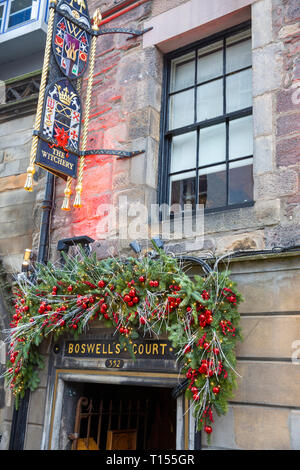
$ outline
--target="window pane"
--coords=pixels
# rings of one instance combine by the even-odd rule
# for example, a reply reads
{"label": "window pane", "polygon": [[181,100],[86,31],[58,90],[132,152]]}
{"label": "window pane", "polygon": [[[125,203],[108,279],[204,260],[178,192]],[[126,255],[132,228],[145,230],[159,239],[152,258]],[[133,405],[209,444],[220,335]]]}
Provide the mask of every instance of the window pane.
{"label": "window pane", "polygon": [[[10,15],[9,17],[8,28],[15,26],[15,25],[23,23],[30,20],[32,16],[32,0],[13,0],[11,4]],[[33,6],[37,6],[37,2],[35,2]],[[33,9],[36,11],[36,8]]]}
{"label": "window pane", "polygon": [[171,176],[170,181],[170,205],[179,204],[183,209],[184,204],[189,205],[195,206],[196,202],[196,181],[195,172],[189,172],[184,174]]}
{"label": "window pane", "polygon": [[253,199],[253,171],[252,158],[241,161],[235,162],[230,163],[229,168],[229,204],[239,204],[252,201]]}
{"label": "window pane", "polygon": [[194,89],[186,91],[170,97],[169,128],[172,129],[183,127],[189,124],[194,123]]}
{"label": "window pane", "polygon": [[233,43],[234,39],[239,39],[239,37],[235,36],[227,40],[226,59],[226,73],[228,73],[241,69],[245,67],[251,66],[252,60],[251,39],[250,39],[235,43]]}
{"label": "window pane", "polygon": [[32,3],[32,0],[12,0],[11,5],[10,14],[15,13],[28,8],[31,7]]}
{"label": "window pane", "polygon": [[227,112],[231,112],[248,107],[252,106],[252,71],[253,70],[249,69],[244,71],[236,73],[227,77],[226,80],[226,104]]}
{"label": "window pane", "polygon": [[226,130],[225,123],[224,123],[208,127],[200,130],[200,137],[199,160],[199,166],[207,165],[223,161],[225,161],[226,157]]}
{"label": "window pane", "polygon": [[203,85],[199,86],[197,90],[197,121],[201,121],[215,117],[223,114],[223,79],[219,80],[216,80]]}
{"label": "window pane", "polygon": [[196,158],[197,140],[197,136],[196,132],[192,132],[181,135],[173,137],[171,147],[171,160],[170,173],[191,169],[196,167]]}
{"label": "window pane", "polygon": [[171,70],[171,74],[170,91],[172,92],[189,87],[190,86],[194,85],[195,77],[195,53],[193,52],[177,59],[172,60]]}
{"label": "window pane", "polygon": [[229,159],[239,158],[240,157],[249,156],[253,154],[253,139],[252,120],[252,116],[248,116],[243,118],[230,121],[229,126]]}
{"label": "window pane", "polygon": [[225,164],[209,168],[200,170],[199,175],[199,204],[203,204],[207,209],[212,208],[222,207],[226,205],[226,168]]}
{"label": "window pane", "polygon": [[198,62],[197,79],[198,83],[206,81],[219,76],[223,74],[223,42],[219,40],[219,42],[201,49],[199,50],[198,57]]}

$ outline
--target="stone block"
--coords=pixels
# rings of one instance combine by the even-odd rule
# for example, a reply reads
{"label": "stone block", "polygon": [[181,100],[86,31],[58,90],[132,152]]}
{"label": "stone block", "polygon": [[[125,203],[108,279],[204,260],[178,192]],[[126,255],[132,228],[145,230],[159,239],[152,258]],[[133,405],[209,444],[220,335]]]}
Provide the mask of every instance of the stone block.
{"label": "stone block", "polygon": [[291,448],[293,450],[300,450],[300,411],[296,410],[291,410],[289,416],[289,428],[290,432]]}
{"label": "stone block", "polygon": [[41,425],[29,424],[27,426],[25,438],[24,450],[41,450],[42,436],[43,428]]}
{"label": "stone block", "polygon": [[276,96],[277,98],[277,104],[276,109],[278,113],[285,112],[293,111],[297,111],[299,110],[300,98],[300,87],[296,87],[298,88],[281,89],[283,90],[278,91]]}
{"label": "stone block", "polygon": [[236,444],[235,439],[235,416],[234,411],[235,407],[230,406],[226,415],[219,416],[215,414],[214,419],[213,432],[211,436],[211,441],[209,446],[207,442],[207,437],[205,433],[202,433],[203,439],[202,444],[204,448],[211,449],[217,448],[218,449],[235,449],[239,449]]}
{"label": "stone block", "polygon": [[224,235],[220,237],[216,238],[216,253],[223,254],[227,252],[231,252],[249,250],[263,250],[265,245],[264,240],[264,230],[259,230],[257,231],[250,231],[246,233],[233,234],[228,236]]}
{"label": "stone block", "polygon": [[274,168],[274,162],[275,158],[274,151],[274,139],[272,135],[266,136],[258,137],[254,139],[253,168],[253,172],[255,176],[255,182],[256,180],[256,175],[260,175],[260,174],[272,171]]}
{"label": "stone block", "polygon": [[269,361],[240,360],[237,364],[236,369],[240,376],[237,379],[238,387],[235,392],[233,402],[287,406],[299,407],[300,403],[300,399],[298,391],[300,384],[300,366],[295,364]]}
{"label": "stone block", "polygon": [[38,425],[42,425],[44,421],[44,416],[43,411],[45,406],[46,394],[46,389],[44,388],[39,388],[30,394],[29,408],[28,411],[28,422],[32,424]]}
{"label": "stone block", "polygon": [[239,308],[240,312],[249,315],[252,313],[261,313],[299,311],[300,294],[297,287],[300,281],[299,264],[295,258],[276,258],[272,262],[261,259],[258,261],[235,263],[232,262],[229,266],[231,273],[231,278],[238,284],[238,288],[244,299]]}
{"label": "stone block", "polygon": [[285,409],[266,407],[234,405],[233,408],[234,413],[235,435],[235,441],[238,448],[245,450],[291,450],[290,437],[288,426],[289,410]]}
{"label": "stone block", "polygon": [[151,137],[159,142],[160,134],[160,114],[155,110],[148,106],[147,108],[133,112],[128,117],[128,127],[129,129],[128,136],[130,140],[134,140],[145,137]]}
{"label": "stone block", "polygon": [[272,135],[273,129],[273,119],[272,115],[273,111],[273,98],[272,93],[265,93],[265,94],[258,96],[253,99],[253,129],[254,137],[257,137],[265,135],[269,136]]}
{"label": "stone block", "polygon": [[150,106],[155,109],[159,112],[161,107],[161,85],[158,81],[151,77],[147,77],[146,79],[139,81],[135,83],[129,84],[124,85],[121,90],[122,98],[122,109],[123,113],[130,113]]}
{"label": "stone block", "polygon": [[[33,126],[34,128],[35,115],[31,115],[24,117],[15,119],[12,121],[7,121],[0,124],[0,136],[2,137],[8,135],[13,135],[18,132],[22,132],[23,130],[27,131],[30,130],[32,134]],[[4,147],[3,143],[0,147]],[[11,139],[10,142],[9,147],[11,144]],[[3,142],[1,138],[1,143]]]}
{"label": "stone block", "polygon": [[12,236],[7,238],[0,238],[0,255],[6,254],[15,255],[19,255],[24,254],[24,250],[31,247],[32,243],[32,237],[31,233],[29,234],[16,237]]}
{"label": "stone block", "polygon": [[289,138],[283,139],[277,142],[276,149],[276,158],[278,166],[285,166],[294,165],[299,163],[300,151],[300,137],[294,136]]}
{"label": "stone block", "polygon": [[13,190],[4,192],[0,192],[0,208],[16,205],[21,205],[27,203],[34,202],[35,198],[35,192],[30,192],[26,191],[23,189],[16,189],[18,190]]}
{"label": "stone block", "polygon": [[238,343],[236,351],[238,357],[279,358],[291,359],[292,354],[296,351],[293,345],[295,340],[300,340],[300,316],[275,315],[265,316],[262,315],[258,316],[241,316],[241,326],[244,338],[243,342]]}
{"label": "stone block", "polygon": [[26,179],[27,175],[25,172],[24,174],[8,176],[9,177],[0,178],[0,192],[24,188],[24,186]]}
{"label": "stone block", "polygon": [[290,134],[299,133],[300,131],[300,114],[298,113],[292,113],[294,114],[290,114],[283,116],[279,116],[277,120],[276,127],[277,127],[276,132],[277,136],[284,136]]}
{"label": "stone block", "polygon": [[255,97],[276,89],[281,86],[282,76],[282,60],[280,47],[276,44],[271,44],[253,51],[253,96]]}
{"label": "stone block", "polygon": [[300,6],[298,1],[296,0],[289,0],[289,1],[286,6],[285,13],[285,21],[287,22],[291,22],[298,21],[300,18]]}
{"label": "stone block", "polygon": [[270,43],[273,39],[272,16],[272,0],[261,0],[263,1],[258,1],[252,4],[252,16],[251,14],[252,22],[251,26],[252,30],[252,45],[253,49],[264,46]]}
{"label": "stone block", "polygon": [[272,173],[267,173],[256,176],[255,193],[255,199],[276,199],[276,198],[295,194],[298,190],[298,175],[296,171],[288,169],[283,170]]}
{"label": "stone block", "polygon": [[300,229],[299,224],[292,223],[285,225],[279,225],[273,228],[266,229],[266,248],[281,247],[291,247],[296,246],[300,244]]}

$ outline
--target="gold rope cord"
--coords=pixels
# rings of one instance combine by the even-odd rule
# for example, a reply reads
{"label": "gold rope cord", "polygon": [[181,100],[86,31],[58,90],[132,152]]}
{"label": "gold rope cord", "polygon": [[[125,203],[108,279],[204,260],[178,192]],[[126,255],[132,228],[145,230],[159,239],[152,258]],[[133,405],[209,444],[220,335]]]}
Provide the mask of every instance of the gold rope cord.
{"label": "gold rope cord", "polygon": [[[50,4],[50,9],[49,13],[45,52],[40,85],[39,95],[36,116],[34,130],[39,132],[41,120],[44,100],[45,91],[47,80],[48,70],[49,66],[50,56],[52,41],[52,35],[54,22],[55,10]],[[30,158],[30,162],[27,171],[27,177],[24,188],[25,190],[30,192],[33,191],[33,176],[35,172],[35,162],[38,143],[38,136],[33,136]],[[52,0],[52,4],[56,6],[57,0]]]}
{"label": "gold rope cord", "polygon": [[[92,90],[93,79],[93,75],[95,62],[95,56],[96,48],[97,36],[93,36],[91,41],[90,60],[90,66],[88,82],[87,86],[86,99],[85,101],[86,103],[84,120],[82,136],[81,151],[85,152],[87,143],[90,106]],[[81,156],[80,158],[78,176],[78,182],[76,186],[76,195],[73,206],[77,208],[81,207],[81,195],[83,187],[83,176],[85,156]],[[96,31],[100,29],[100,23],[102,18],[99,9],[96,10],[93,16],[93,22],[92,29]]]}

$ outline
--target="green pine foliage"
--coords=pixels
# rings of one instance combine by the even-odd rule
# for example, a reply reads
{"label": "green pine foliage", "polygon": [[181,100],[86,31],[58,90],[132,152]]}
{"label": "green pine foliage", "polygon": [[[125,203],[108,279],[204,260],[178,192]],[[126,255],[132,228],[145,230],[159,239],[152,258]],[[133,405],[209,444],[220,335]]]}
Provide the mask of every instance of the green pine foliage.
{"label": "green pine foliage", "polygon": [[199,430],[203,428],[209,435],[212,431],[213,411],[220,415],[225,414],[236,385],[236,365],[235,348],[236,342],[242,339],[239,323],[238,305],[242,300],[235,283],[231,281],[228,272],[213,272],[206,276],[196,276],[192,279],[186,274],[178,260],[154,246],[158,255],[154,257],[146,255],[139,258],[110,258],[98,261],[95,255],[87,256],[83,252],[73,257],[64,255],[64,266],[56,266],[50,263],[38,266],[35,283],[25,280],[21,281],[15,293],[15,313],[11,321],[9,359],[7,364],[6,379],[16,398],[17,406],[26,389],[35,390],[39,383],[38,370],[43,367],[43,359],[39,351],[40,344],[50,335],[56,340],[67,333],[78,339],[93,321],[102,320],[108,328],[118,329],[121,348],[127,348],[134,358],[132,344],[134,340],[146,334],[151,336],[166,333],[175,350],[182,374],[187,380],[186,394],[193,403]]}

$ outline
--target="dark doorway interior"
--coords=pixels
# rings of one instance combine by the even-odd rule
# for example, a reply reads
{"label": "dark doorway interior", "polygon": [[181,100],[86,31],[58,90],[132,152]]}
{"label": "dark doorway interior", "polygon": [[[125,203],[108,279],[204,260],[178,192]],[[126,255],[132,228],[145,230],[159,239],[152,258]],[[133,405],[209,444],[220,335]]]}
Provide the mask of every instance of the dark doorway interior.
{"label": "dark doorway interior", "polygon": [[[110,449],[130,448],[150,450],[176,450],[176,400],[172,397],[170,389],[163,388],[85,383],[83,387],[81,398],[77,401],[77,427],[75,431],[80,433],[76,447],[80,448],[78,444],[91,443],[95,449]],[[124,435],[127,439],[123,440],[116,441],[120,435]]]}

